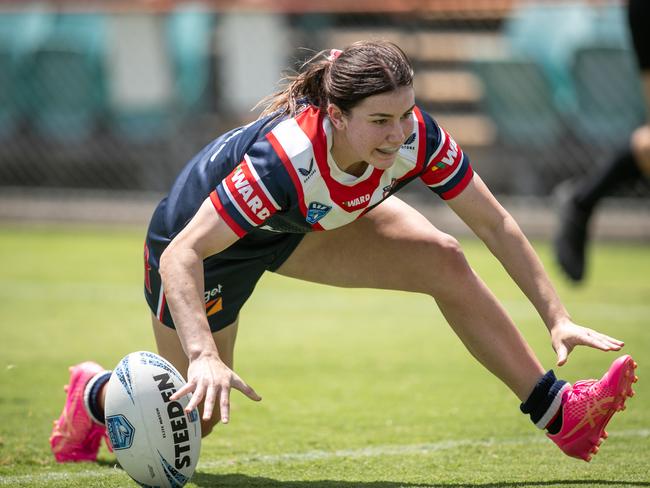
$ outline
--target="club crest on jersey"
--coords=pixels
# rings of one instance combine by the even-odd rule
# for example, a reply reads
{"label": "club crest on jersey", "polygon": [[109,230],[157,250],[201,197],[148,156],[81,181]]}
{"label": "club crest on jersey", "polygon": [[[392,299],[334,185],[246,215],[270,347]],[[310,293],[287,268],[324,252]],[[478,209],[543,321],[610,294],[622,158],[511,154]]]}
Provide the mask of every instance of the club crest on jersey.
{"label": "club crest on jersey", "polygon": [[310,202],[307,213],[306,220],[308,223],[313,225],[323,218],[331,209],[333,207],[317,202]]}

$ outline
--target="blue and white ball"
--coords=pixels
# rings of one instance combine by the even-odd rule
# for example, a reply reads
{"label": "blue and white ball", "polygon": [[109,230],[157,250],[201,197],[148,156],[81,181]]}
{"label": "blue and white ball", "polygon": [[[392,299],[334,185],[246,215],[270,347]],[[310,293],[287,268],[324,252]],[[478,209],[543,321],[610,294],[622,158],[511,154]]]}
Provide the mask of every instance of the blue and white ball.
{"label": "blue and white ball", "polygon": [[177,401],[171,401],[169,397],[186,383],[182,376],[167,360],[151,352],[140,351],[129,354],[122,359],[113,371],[107,386],[105,401],[105,419],[110,442],[120,465],[139,485],[178,488],[187,483],[195,470],[200,455],[201,433],[198,409],[185,415],[184,409],[190,399],[190,394]]}

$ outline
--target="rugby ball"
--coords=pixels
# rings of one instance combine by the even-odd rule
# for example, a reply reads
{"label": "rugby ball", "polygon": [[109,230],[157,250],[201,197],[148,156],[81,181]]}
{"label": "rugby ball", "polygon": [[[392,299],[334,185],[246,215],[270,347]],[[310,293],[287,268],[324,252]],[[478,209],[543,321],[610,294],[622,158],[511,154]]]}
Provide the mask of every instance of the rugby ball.
{"label": "rugby ball", "polygon": [[139,351],[125,356],[114,369],[107,385],[105,400],[105,420],[110,443],[119,463],[129,476],[142,486],[179,488],[186,484],[194,472],[200,454],[201,431],[198,408],[187,414],[183,411],[190,398],[190,394],[176,401],[171,401],[169,397],[186,383],[182,376],[171,363],[160,356],[151,352]]}

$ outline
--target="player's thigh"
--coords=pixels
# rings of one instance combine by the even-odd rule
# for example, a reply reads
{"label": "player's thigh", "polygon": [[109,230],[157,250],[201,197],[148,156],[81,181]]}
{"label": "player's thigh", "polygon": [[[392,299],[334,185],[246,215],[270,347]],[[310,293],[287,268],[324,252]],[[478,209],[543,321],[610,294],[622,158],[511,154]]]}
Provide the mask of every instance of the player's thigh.
{"label": "player's thigh", "polygon": [[364,216],[350,224],[334,230],[307,234],[298,246],[278,270],[279,274],[305,280],[337,286],[394,289],[421,292],[436,295],[443,292],[451,281],[455,282],[472,273],[456,239],[436,228],[419,212],[395,197],[391,197]]}
{"label": "player's thigh", "polygon": [[[166,326],[159,321],[152,313],[151,318],[158,351],[160,355],[172,363],[181,374],[186,378],[189,361],[183,349],[176,330]],[[237,334],[238,324],[236,320],[234,323],[212,334],[213,339],[217,347],[221,359],[231,370],[234,366],[234,348]]]}

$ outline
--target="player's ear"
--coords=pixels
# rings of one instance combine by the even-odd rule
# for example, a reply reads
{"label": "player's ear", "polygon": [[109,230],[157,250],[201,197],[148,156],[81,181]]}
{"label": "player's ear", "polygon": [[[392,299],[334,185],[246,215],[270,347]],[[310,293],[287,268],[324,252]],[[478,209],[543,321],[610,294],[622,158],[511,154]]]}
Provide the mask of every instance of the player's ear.
{"label": "player's ear", "polygon": [[330,103],[327,108],[327,114],[332,124],[336,129],[340,130],[345,129],[347,125],[347,121],[346,117],[344,113],[336,104]]}

